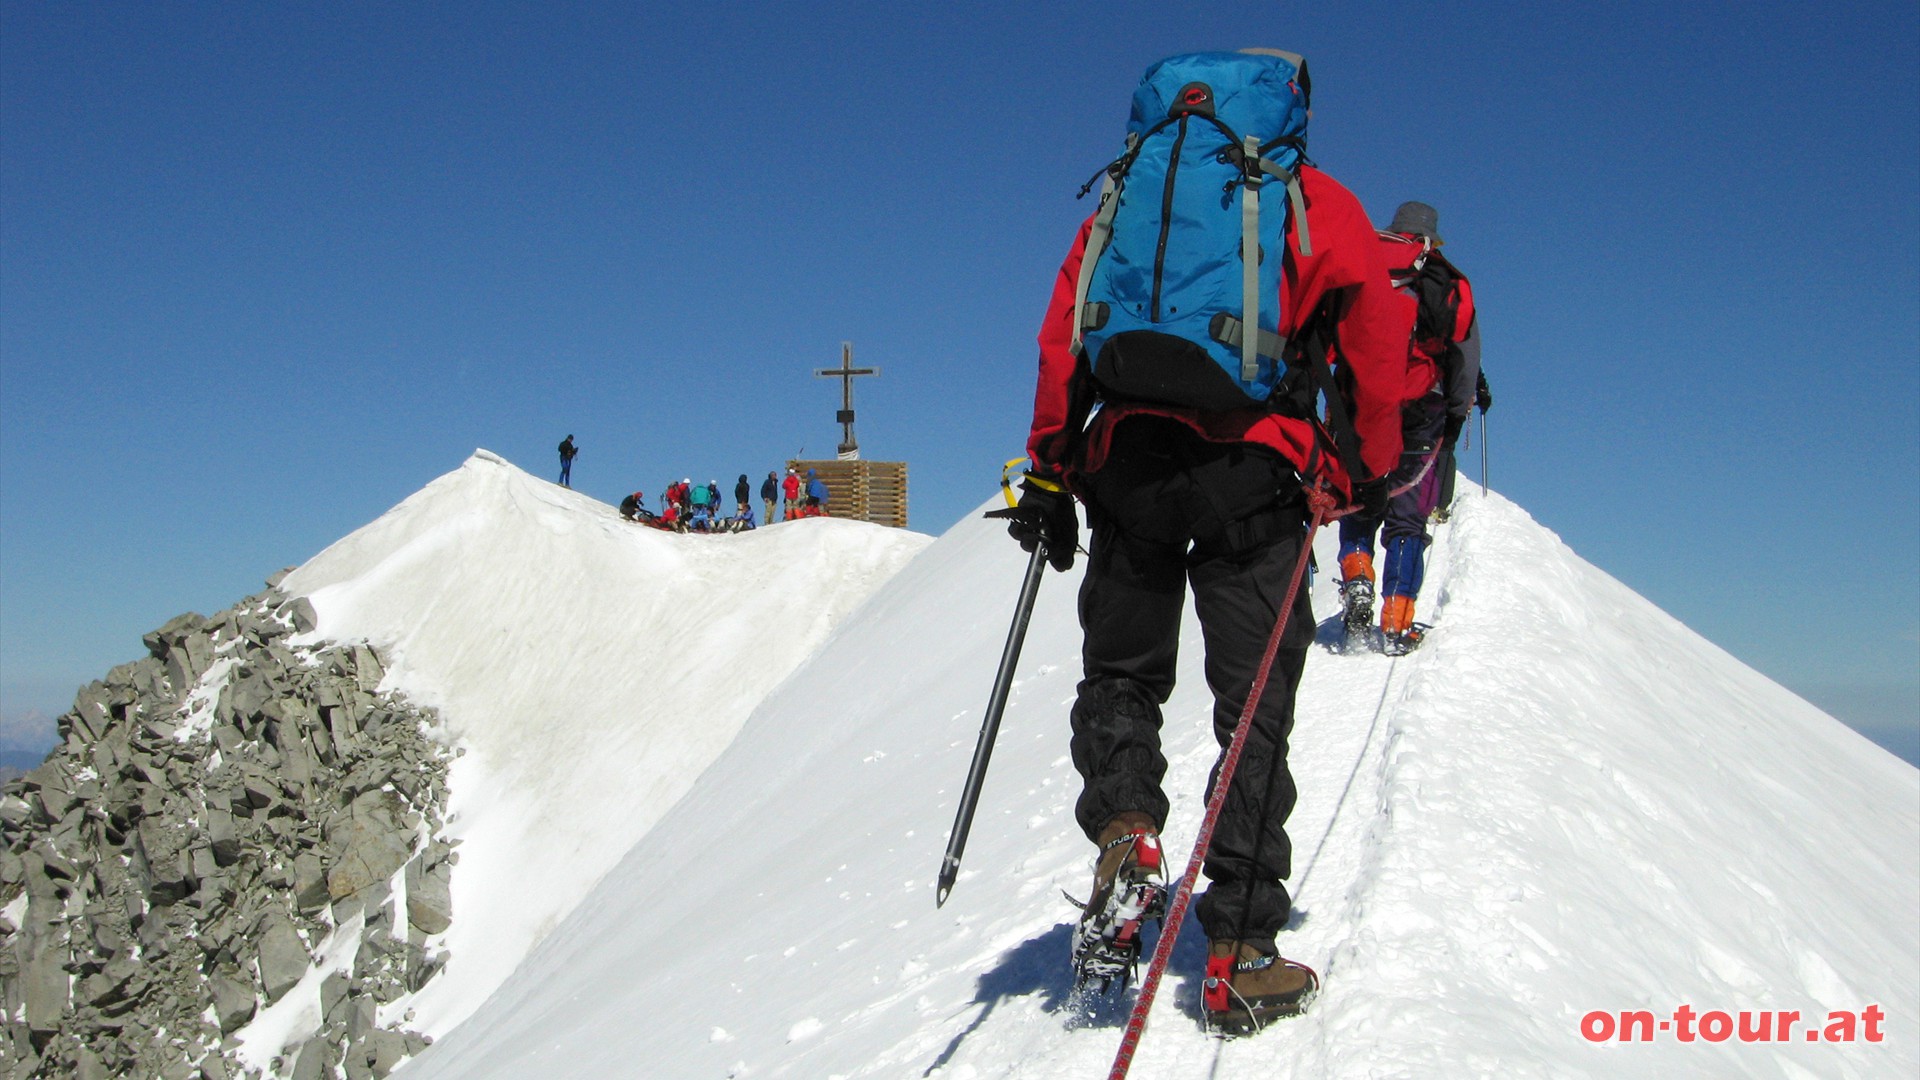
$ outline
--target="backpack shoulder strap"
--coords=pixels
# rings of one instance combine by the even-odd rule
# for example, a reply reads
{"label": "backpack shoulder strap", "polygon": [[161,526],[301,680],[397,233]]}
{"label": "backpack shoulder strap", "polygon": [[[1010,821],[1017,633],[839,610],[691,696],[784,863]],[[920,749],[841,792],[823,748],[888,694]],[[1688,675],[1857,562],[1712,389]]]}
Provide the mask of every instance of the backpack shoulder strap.
{"label": "backpack shoulder strap", "polygon": [[1346,400],[1330,363],[1334,340],[1333,324],[1338,317],[1332,306],[1340,302],[1336,297],[1328,297],[1292,339],[1289,351],[1298,365],[1307,367],[1317,392],[1326,399],[1326,421],[1323,425],[1310,407],[1308,418],[1323,436],[1330,435],[1336,455],[1352,482],[1356,484],[1369,477],[1361,457],[1358,434],[1347,408]]}

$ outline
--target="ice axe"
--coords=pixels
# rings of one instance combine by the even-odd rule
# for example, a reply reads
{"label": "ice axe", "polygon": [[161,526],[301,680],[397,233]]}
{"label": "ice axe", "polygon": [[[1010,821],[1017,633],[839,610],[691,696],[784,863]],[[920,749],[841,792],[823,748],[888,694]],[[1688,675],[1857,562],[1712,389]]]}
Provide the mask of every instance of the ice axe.
{"label": "ice axe", "polygon": [[[1037,543],[1024,575],[1012,623],[994,681],[974,753],[938,876],[936,906],[943,906],[954,885],[1011,685],[1012,680],[1047,560],[1045,543]],[[1001,486],[1010,510],[1015,504],[1009,472],[1025,458],[1011,460],[1004,466]],[[1007,511],[996,511],[987,516],[1006,516]]]}
{"label": "ice axe", "polygon": [[1486,411],[1483,407],[1480,411],[1479,421],[1480,429],[1480,445],[1482,460],[1482,476],[1483,498],[1488,493],[1487,474],[1487,457],[1488,459],[1486,436]]}

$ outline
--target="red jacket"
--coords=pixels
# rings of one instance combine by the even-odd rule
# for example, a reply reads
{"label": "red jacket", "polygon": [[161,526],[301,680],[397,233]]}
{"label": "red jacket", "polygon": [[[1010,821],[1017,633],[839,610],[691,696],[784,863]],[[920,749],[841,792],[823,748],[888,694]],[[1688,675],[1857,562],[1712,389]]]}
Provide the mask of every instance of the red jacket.
{"label": "red jacket", "polygon": [[[1352,388],[1352,419],[1361,444],[1362,465],[1374,476],[1384,476],[1396,466],[1401,450],[1400,411],[1415,304],[1391,287],[1377,233],[1357,198],[1338,182],[1309,166],[1300,172],[1313,255],[1301,255],[1296,227],[1290,222],[1280,298],[1280,333],[1291,338],[1323,302],[1335,305],[1333,363],[1344,366]],[[1105,460],[1113,428],[1127,416],[1147,414],[1176,418],[1212,442],[1251,442],[1278,450],[1304,474],[1327,479],[1345,490],[1350,483],[1336,457],[1319,442],[1312,422],[1276,414],[1261,405],[1219,412],[1130,402],[1104,404],[1083,437],[1075,440],[1094,392],[1089,371],[1072,352],[1072,324],[1077,279],[1091,225],[1089,216],[1060,269],[1039,338],[1039,370],[1028,450],[1037,471],[1065,477],[1071,487],[1077,474],[1097,471]]]}

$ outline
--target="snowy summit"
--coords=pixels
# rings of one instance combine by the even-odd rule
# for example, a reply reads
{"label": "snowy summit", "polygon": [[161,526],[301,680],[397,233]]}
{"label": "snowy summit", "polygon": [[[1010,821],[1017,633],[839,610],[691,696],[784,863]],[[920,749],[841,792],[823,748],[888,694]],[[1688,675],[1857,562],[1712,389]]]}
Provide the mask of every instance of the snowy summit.
{"label": "snowy summit", "polygon": [[[1046,577],[959,882],[946,907],[934,908],[933,882],[1025,558],[997,525],[971,517],[939,539],[820,519],[725,538],[655,534],[483,453],[286,579],[319,613],[314,639],[368,640],[392,655],[388,684],[438,709],[462,756],[451,778],[451,833],[461,839],[447,972],[403,1005],[438,1043],[402,1068],[407,1077],[1013,1077],[1048,1080],[1106,1075],[1128,1002],[1071,1000],[1068,893],[1085,894],[1091,849],[1073,822],[1066,712],[1079,673],[1074,574]],[[1311,654],[1292,740],[1295,917],[1281,948],[1320,970],[1326,984],[1305,1015],[1239,1041],[1208,1038],[1197,1021],[1203,935],[1186,928],[1131,1072],[1134,1077],[1889,1076],[1920,1072],[1920,774],[1707,642],[1586,562],[1502,497],[1471,494],[1438,532],[1428,576],[1435,630],[1412,656]],[[1171,854],[1183,865],[1214,755],[1194,628],[1167,716]],[[299,1027],[289,1008],[255,1021],[259,1048]],[[1313,589],[1324,633],[1337,635],[1332,582]],[[1321,535],[1318,564],[1333,565],[1333,537]]]}

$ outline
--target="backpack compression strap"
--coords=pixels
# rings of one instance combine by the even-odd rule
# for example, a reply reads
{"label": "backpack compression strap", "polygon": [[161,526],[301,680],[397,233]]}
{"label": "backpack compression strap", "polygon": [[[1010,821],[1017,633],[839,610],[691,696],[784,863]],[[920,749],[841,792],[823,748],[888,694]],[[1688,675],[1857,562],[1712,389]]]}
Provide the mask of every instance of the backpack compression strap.
{"label": "backpack compression strap", "polygon": [[[1241,155],[1248,176],[1242,184],[1243,327],[1255,328],[1253,333],[1239,333],[1242,361],[1241,380],[1253,384],[1258,378],[1258,358],[1260,354],[1259,307],[1259,193],[1266,176],[1280,178],[1286,185],[1303,255],[1312,255],[1304,203],[1297,174],[1287,171],[1264,158],[1258,138],[1248,134],[1241,141]],[[1271,353],[1279,362],[1279,352]]]}
{"label": "backpack compression strap", "polygon": [[[1260,247],[1258,229],[1260,185],[1250,167],[1248,176],[1242,184],[1242,245],[1243,281],[1242,314],[1244,327],[1254,331],[1241,334],[1242,382],[1253,383],[1258,379],[1259,275]],[[1243,160],[1249,165],[1259,157],[1258,138],[1249,134],[1242,141]]]}
{"label": "backpack compression strap", "polygon": [[1120,182],[1115,176],[1124,177],[1138,151],[1140,140],[1137,135],[1128,135],[1127,151],[1104,171],[1098,210],[1094,218],[1077,276],[1072,328],[1071,349],[1075,354],[1081,352],[1086,300],[1095,267],[1112,235],[1112,222],[1117,209]]}

